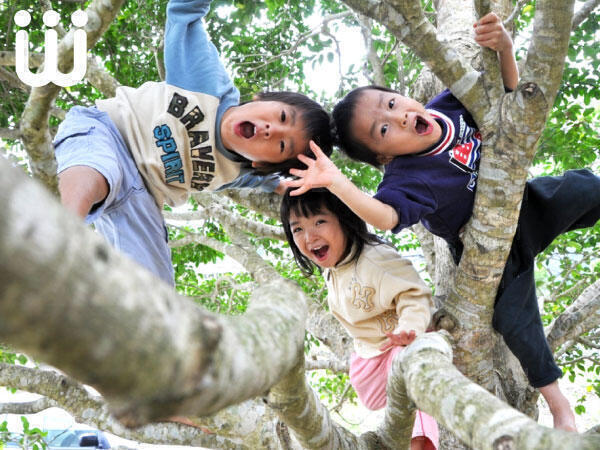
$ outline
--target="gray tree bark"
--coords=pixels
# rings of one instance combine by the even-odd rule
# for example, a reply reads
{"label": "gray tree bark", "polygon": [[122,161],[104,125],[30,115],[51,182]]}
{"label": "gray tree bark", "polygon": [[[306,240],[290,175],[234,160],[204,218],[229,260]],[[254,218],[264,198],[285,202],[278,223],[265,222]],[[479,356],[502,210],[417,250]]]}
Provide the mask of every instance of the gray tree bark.
{"label": "gray tree bark", "polygon": [[[448,374],[456,375],[450,362],[433,366],[444,359],[439,356],[422,364],[404,352],[400,371],[395,365],[386,420],[378,431],[357,437],[334,424],[305,381],[300,366],[306,307],[300,289],[282,280],[248,251],[243,236],[237,236],[235,254],[247,265],[261,286],[253,293],[252,305],[245,317],[233,319],[209,314],[179,297],[127,261],[54,204],[51,199],[0,161],[0,310],[0,339],[64,370],[99,389],[111,404],[111,411],[128,426],[171,415],[206,415],[269,391],[269,402],[307,447],[345,446],[364,448],[404,445],[413,407],[408,398],[474,448],[512,448],[516,445],[535,445],[563,437],[545,433],[492,397],[488,406],[476,402],[482,393],[457,376],[457,386],[475,394],[464,400],[456,393],[449,409],[440,389]],[[572,1],[547,0],[538,2],[534,34],[518,89],[513,94],[503,94],[497,62],[488,51],[483,53],[484,75],[472,69],[473,60],[460,55],[470,39],[460,38],[462,27],[448,29],[449,38],[441,36],[423,15],[419,2],[401,1],[347,0],[346,4],[386,25],[398,38],[411,47],[470,110],[480,126],[485,142],[475,212],[465,234],[466,249],[454,282],[447,285],[440,322],[452,331],[457,366],[466,376],[501,396],[519,389],[500,385],[492,373],[507,361],[495,356],[495,338],[490,326],[494,294],[512,238],[526,173],[560,80],[572,17]],[[37,175],[51,186],[54,170],[48,159],[47,115],[57,90],[52,87],[33,90],[20,127]],[[597,295],[592,292],[553,326],[549,337],[556,347],[590,329],[599,310]],[[278,197],[231,191],[228,197],[269,215],[277,215]],[[88,11],[98,10],[87,31],[101,35],[121,3],[93,2]],[[314,328],[333,346],[339,331],[316,310]],[[438,11],[462,10],[465,2],[437,1]],[[227,216],[221,207],[205,205],[213,214]],[[490,5],[476,1],[479,14],[484,14]],[[495,423],[496,416],[511,416],[510,423]],[[523,405],[531,403],[531,396],[523,400],[510,400]],[[438,252],[433,260],[437,266],[444,259]],[[257,229],[253,231],[276,234],[273,229]],[[338,350],[347,353],[348,340]],[[67,355],[64,346],[74,349]]]}
{"label": "gray tree bark", "polygon": [[180,297],[143,270],[135,270],[134,264],[111,248],[101,237],[85,227],[76,217],[66,214],[53,198],[38,185],[0,159],[2,174],[0,208],[3,212],[0,222],[0,339],[27,353],[67,372],[76,378],[97,388],[112,403],[115,416],[127,423],[134,425],[170,415],[206,415],[264,392],[293,367],[302,351],[306,313],[305,298],[298,287],[274,274],[270,280],[265,271],[261,271],[262,286],[255,291],[250,308],[244,316],[236,318],[212,315]]}

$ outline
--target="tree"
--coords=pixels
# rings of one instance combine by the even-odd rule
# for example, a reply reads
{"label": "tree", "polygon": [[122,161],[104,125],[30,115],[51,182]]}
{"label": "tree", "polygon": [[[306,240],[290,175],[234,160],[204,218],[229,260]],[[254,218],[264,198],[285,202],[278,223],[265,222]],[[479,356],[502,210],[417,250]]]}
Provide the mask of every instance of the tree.
{"label": "tree", "polygon": [[[1,277],[0,290],[0,341],[66,371],[70,376],[97,387],[109,404],[82,396],[81,386],[67,377],[36,383],[38,392],[84,418],[96,410],[100,426],[158,443],[153,425],[141,425],[175,415],[188,415],[197,429],[171,423],[160,428],[164,441],[220,447],[292,446],[287,430],[273,415],[273,410],[305,447],[399,445],[406,441],[412,413],[409,399],[434,416],[465,443],[475,448],[508,444],[547,449],[574,437],[543,429],[484,394],[446,363],[451,352],[445,338],[420,339],[395,367],[389,386],[394,391],[380,430],[358,437],[330,421],[327,411],[305,381],[302,356],[305,317],[310,336],[331,347],[342,363],[347,359],[349,340],[322,307],[322,280],[302,280],[277,240],[283,237],[276,225],[278,198],[230,191],[226,196],[200,194],[191,199],[189,215],[166,211],[169,221],[203,220],[202,227],[190,222],[170,228],[179,293],[196,298],[219,315],[196,307],[131,265],[61,209],[31,182],[3,165],[0,230]],[[504,95],[494,54],[475,48],[468,34],[474,15],[462,2],[438,1],[435,5],[397,0],[348,0],[352,13],[337,2],[243,2],[229,9],[228,20],[219,20],[221,2],[215,2],[208,26],[221,52],[234,67],[237,83],[245,96],[260,88],[297,87],[311,94],[302,74],[306,64],[335,57],[336,29],[341,22],[364,30],[369,50],[368,72],[378,82],[411,89],[423,99],[437,89],[432,74],[453,90],[479,123],[485,144],[474,216],[466,230],[465,254],[458,269],[444,255],[443,245],[417,229],[439,305],[436,325],[449,331],[456,367],[471,380],[528,414],[535,415],[536,393],[526,387],[526,382],[490,326],[494,295],[512,239],[524,183],[539,137],[538,166],[556,171],[595,160],[598,142],[597,37],[597,1],[577,2],[578,14],[573,16],[573,2],[548,0],[526,5],[518,1],[511,19],[520,33],[533,23],[529,48],[524,54],[520,87],[512,94]],[[55,191],[51,135],[56,122],[73,103],[89,104],[101,95],[111,96],[118,84],[138,85],[147,79],[160,79],[161,31],[165,2],[126,3],[92,1],[87,10],[98,18],[88,26],[88,41],[103,65],[90,58],[87,83],[62,91],[52,85],[28,90],[11,71],[11,52],[2,52],[1,86],[8,101],[3,103],[0,118],[1,136],[24,148],[32,174]],[[551,317],[549,340],[576,374],[600,372],[589,350],[597,347],[600,307],[593,259],[563,259],[575,248],[593,256],[598,234],[583,232],[558,240],[546,253],[558,256],[569,274],[554,274],[556,263],[541,262],[546,292],[559,293],[547,306]],[[197,273],[199,262],[214,262],[224,252],[240,262],[248,272],[215,280]],[[226,408],[244,408],[245,415],[255,417],[255,430],[269,429],[267,439],[256,433],[242,434]],[[19,388],[19,380],[37,377],[26,368],[5,363],[0,368],[0,383]],[[378,174],[338,157],[346,172],[367,189],[373,189]],[[507,18],[512,11],[511,2],[473,2],[479,16],[492,8]],[[319,28],[309,29],[304,20],[318,7],[324,16]],[[501,411],[512,420],[491,427],[490,411]],[[1,20],[8,21],[27,2],[12,2]],[[69,45],[61,49],[62,70],[68,68]],[[78,6],[45,3],[66,14]],[[586,73],[579,63],[584,56],[597,75]],[[5,24],[5,41],[13,42],[14,27]],[[341,86],[344,91],[358,76],[352,71]],[[414,248],[411,237],[401,237],[396,244]],[[581,448],[598,446],[593,437],[578,444]],[[60,383],[67,396],[46,387]],[[456,381],[445,387],[439,383],[450,375]],[[264,395],[270,408],[251,398]],[[193,417],[221,412],[205,421]],[[127,430],[113,419],[140,429]],[[298,285],[282,279],[280,274],[297,280]],[[442,397],[454,407],[442,408]],[[564,57],[571,59],[563,75]],[[305,294],[316,300],[305,304]]]}

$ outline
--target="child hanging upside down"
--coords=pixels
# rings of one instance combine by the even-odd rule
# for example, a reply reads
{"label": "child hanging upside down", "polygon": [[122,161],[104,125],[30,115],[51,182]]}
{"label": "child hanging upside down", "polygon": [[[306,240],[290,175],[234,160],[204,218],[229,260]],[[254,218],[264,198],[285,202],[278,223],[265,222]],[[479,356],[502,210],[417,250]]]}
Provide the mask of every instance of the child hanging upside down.
{"label": "child hanging upside down", "polygon": [[168,3],[165,37],[166,82],[148,82],[137,88],[119,87],[114,98],[97,101],[95,107],[73,107],[61,124],[54,141],[58,166],[59,188],[63,205],[94,225],[111,244],[170,284],[174,282],[167,232],[161,211],[164,203],[174,206],[184,203],[191,192],[247,187],[283,193],[278,172],[284,172],[298,164],[297,155],[311,152],[307,143],[312,139],[331,152],[329,116],[320,105],[301,94],[290,92],[260,93],[254,101],[239,105],[239,94],[221,63],[216,49],[208,37],[201,21],[210,8],[210,0],[172,0]]}

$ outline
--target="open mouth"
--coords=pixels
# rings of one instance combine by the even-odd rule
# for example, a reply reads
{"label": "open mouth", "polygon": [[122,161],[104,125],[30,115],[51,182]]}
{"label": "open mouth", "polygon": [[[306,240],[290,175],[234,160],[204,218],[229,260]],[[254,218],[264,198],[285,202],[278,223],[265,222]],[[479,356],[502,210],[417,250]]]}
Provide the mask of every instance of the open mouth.
{"label": "open mouth", "polygon": [[415,127],[415,131],[416,131],[418,135],[424,135],[429,134],[432,128],[432,125],[424,118],[420,116],[416,116]]}
{"label": "open mouth", "polygon": [[323,245],[325,246],[318,247],[311,250],[311,251],[316,257],[319,261],[321,261],[325,259],[327,255],[329,247],[328,245]]}
{"label": "open mouth", "polygon": [[253,138],[256,133],[256,129],[255,125],[251,122],[247,121],[244,121],[238,125],[238,134],[243,137],[247,139]]}

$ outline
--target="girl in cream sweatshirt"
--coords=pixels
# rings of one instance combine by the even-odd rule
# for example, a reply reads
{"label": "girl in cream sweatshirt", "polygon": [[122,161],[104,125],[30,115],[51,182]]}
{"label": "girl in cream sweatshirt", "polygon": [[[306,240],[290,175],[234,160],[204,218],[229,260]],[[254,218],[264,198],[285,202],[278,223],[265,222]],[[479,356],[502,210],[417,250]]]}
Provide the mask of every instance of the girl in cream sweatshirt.
{"label": "girl in cream sweatshirt", "polygon": [[[375,410],[385,406],[387,378],[395,355],[427,329],[431,318],[432,303],[430,290],[421,279],[409,260],[402,258],[395,249],[367,230],[366,224],[335,196],[325,189],[314,189],[300,196],[285,195],[281,207],[281,218],[287,238],[297,263],[306,276],[312,274],[315,268],[323,269],[328,289],[328,302],[330,310],[354,339],[354,352],[351,358],[350,380],[360,400],[367,408]],[[436,449],[438,444],[438,432],[435,420],[423,412],[417,411],[410,449]]]}

